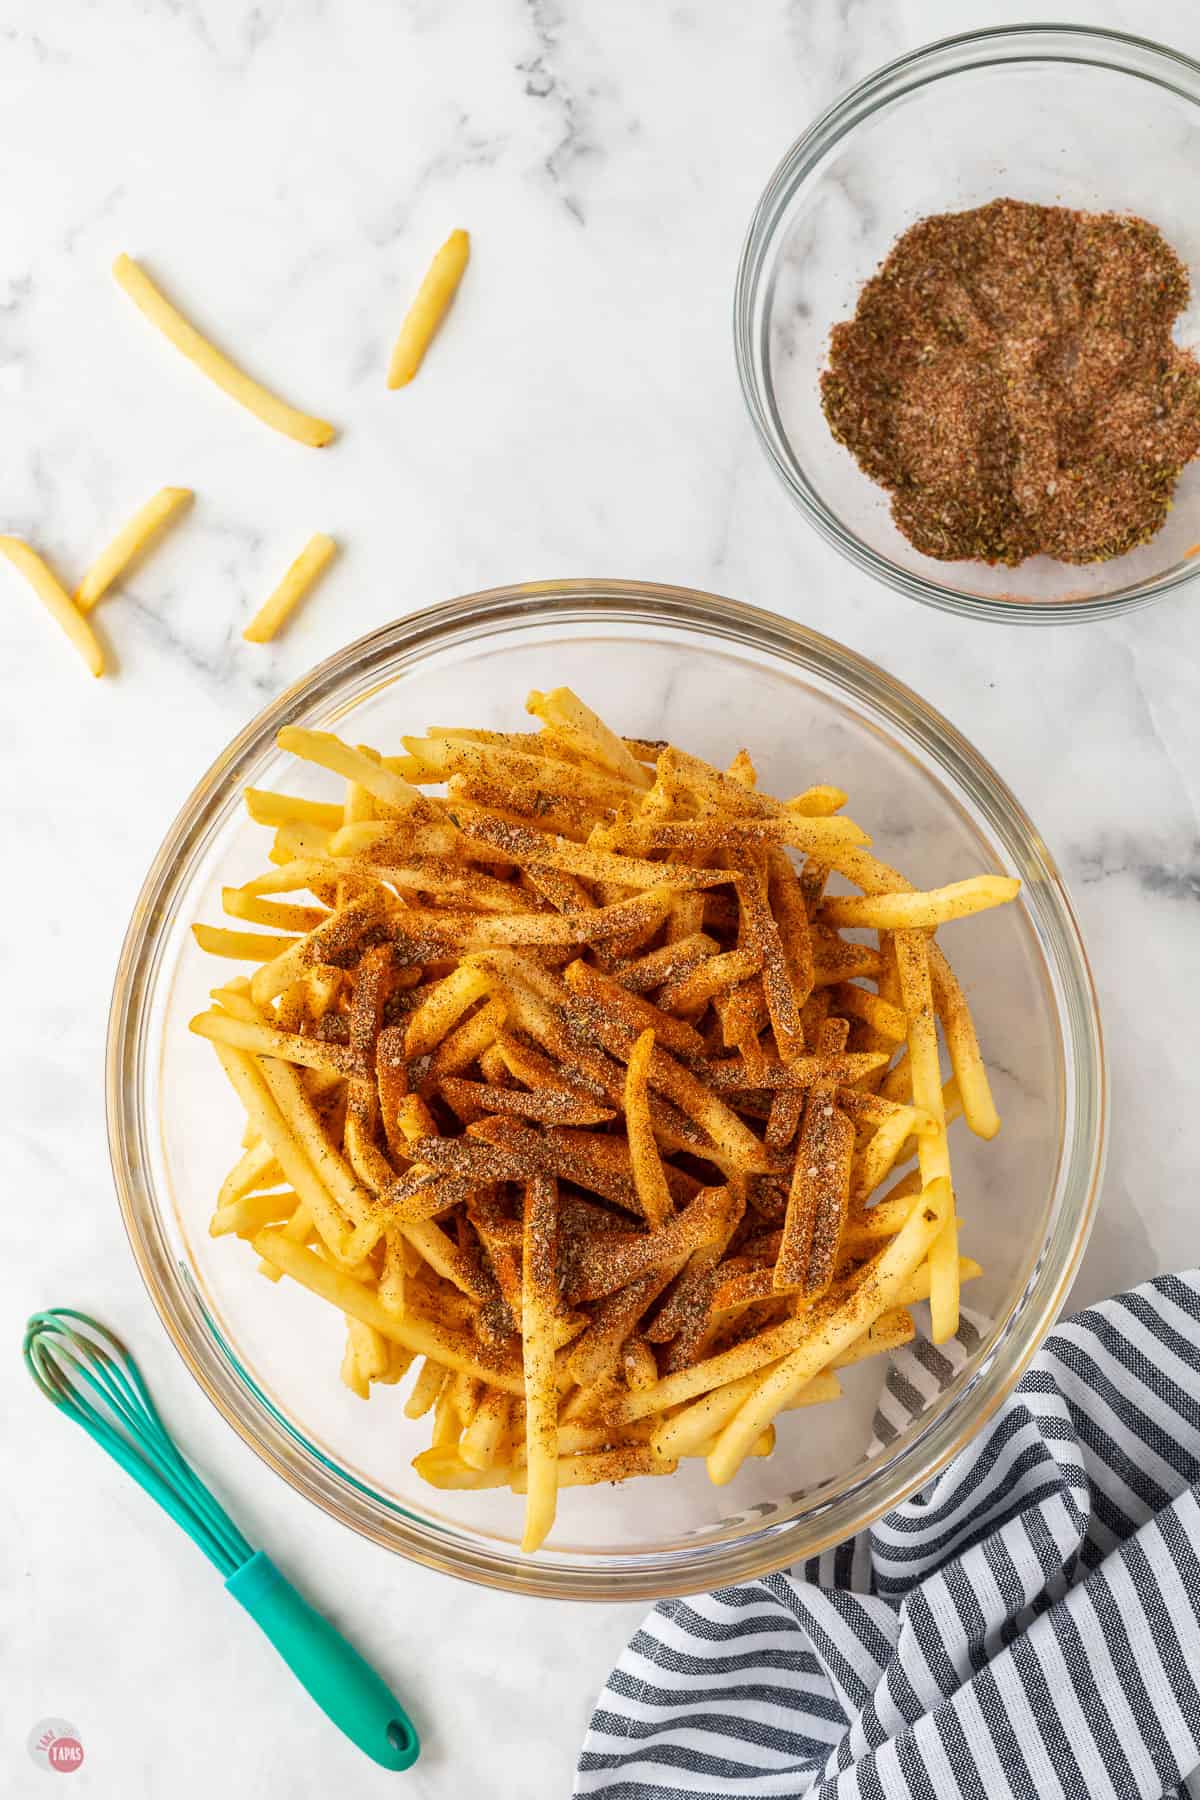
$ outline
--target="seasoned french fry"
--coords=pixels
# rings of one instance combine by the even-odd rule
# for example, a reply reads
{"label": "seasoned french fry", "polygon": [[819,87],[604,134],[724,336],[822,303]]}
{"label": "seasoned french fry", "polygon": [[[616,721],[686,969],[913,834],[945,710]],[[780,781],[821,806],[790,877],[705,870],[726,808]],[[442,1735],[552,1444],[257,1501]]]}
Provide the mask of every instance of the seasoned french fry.
{"label": "seasoned french fry", "polygon": [[[663,1421],[652,1433],[651,1444],[656,1454],[668,1458],[699,1454],[736,1414],[744,1401],[754,1390],[761,1377],[757,1371],[711,1391]],[[828,1403],[840,1397],[842,1388],[833,1372],[818,1372],[797,1395],[794,1405],[814,1405]]]}
{"label": "seasoned french fry", "polygon": [[[456,1107],[465,1106],[477,1113],[496,1112],[558,1124],[584,1126],[604,1123],[616,1117],[612,1108],[601,1107],[563,1087],[544,1087],[535,1093],[493,1088],[488,1084],[466,1081],[453,1076],[443,1078],[439,1085],[444,1098]],[[485,1049],[480,1057],[480,1064],[491,1052]]]}
{"label": "seasoned french fry", "polygon": [[400,812],[422,803],[423,797],[418,789],[364,753],[346,744],[333,733],[286,726],[278,734],[277,740],[280,748],[317,764],[361,785],[378,800]]}
{"label": "seasoned french fry", "polygon": [[576,1262],[565,1296],[571,1305],[599,1299],[643,1275],[672,1264],[720,1236],[726,1213],[725,1189],[701,1190],[684,1212],[675,1215],[657,1231],[638,1235],[610,1232],[597,1233]]}
{"label": "seasoned french fry", "polygon": [[779,817],[760,819],[704,819],[682,822],[653,822],[642,826],[636,819],[620,826],[617,834],[622,843],[643,853],[653,849],[690,849],[699,851],[733,847],[750,849],[780,844],[809,853],[817,853],[831,858],[842,849],[851,849],[868,841],[864,832],[852,820],[833,817],[809,817],[784,811]]}
{"label": "seasoned french fry", "polygon": [[400,1232],[389,1230],[385,1235],[384,1258],[378,1284],[378,1295],[380,1302],[394,1318],[402,1318],[407,1310],[406,1289],[408,1273],[404,1251],[406,1242]]}
{"label": "seasoned french fry", "polygon": [[[450,736],[439,738],[405,736],[402,740],[409,754],[417,757],[422,766],[439,780],[455,775],[483,781],[489,786],[498,784],[518,793],[526,787],[544,795],[585,801],[605,812],[641,791],[629,783],[600,769],[550,760],[524,752]],[[543,806],[539,812],[549,830],[557,829],[549,823],[549,810]]]}
{"label": "seasoned french fry", "polygon": [[512,916],[488,916],[472,913],[452,913],[411,907],[395,915],[394,924],[398,935],[444,946],[447,952],[454,950],[471,954],[494,947],[565,946],[598,942],[637,927],[660,924],[670,906],[671,890],[663,885],[581,916],[530,912]]}
{"label": "seasoned french fry", "polygon": [[142,314],[209,379],[273,429],[311,447],[325,446],[337,435],[333,425],[298,411],[260,385],[218,350],[177,310],[133,259],[123,254],[116,258],[111,273]]}
{"label": "seasoned french fry", "polygon": [[921,1203],[894,1239],[875,1259],[870,1281],[855,1289],[849,1297],[833,1304],[814,1325],[809,1340],[784,1357],[777,1366],[766,1373],[722,1431],[708,1459],[709,1475],[717,1486],[729,1481],[761,1433],[810,1380],[894,1304],[904,1282],[924,1257],[952,1214],[952,1198],[948,1181],[940,1180],[925,1189]]}
{"label": "seasoned french fry", "polygon": [[522,1393],[524,1383],[519,1369],[497,1358],[494,1362],[485,1360],[479,1346],[466,1336],[412,1311],[401,1320],[394,1319],[370,1288],[285,1236],[283,1232],[267,1228],[254,1239],[254,1249],[288,1275],[341,1310],[372,1326],[381,1336],[409,1351],[439,1360],[448,1370],[466,1372],[479,1380],[513,1394]]}
{"label": "seasoned french fry", "polygon": [[407,385],[418,371],[429,346],[449,307],[467,266],[470,252],[469,233],[459,229],[452,232],[436,254],[420,286],[403,324],[389,360],[387,383],[390,390]]}
{"label": "seasoned french fry", "polygon": [[470,963],[463,963],[433,987],[415,1011],[409,1015],[405,1041],[405,1053],[410,1060],[430,1053],[447,1035],[466,1011],[489,992],[490,982],[485,969]]}
{"label": "seasoned french fry", "polygon": [[729,875],[721,869],[698,870],[685,864],[666,864],[575,843],[567,838],[477,814],[464,820],[463,841],[476,854],[491,850],[526,869],[550,868],[588,880],[641,889],[659,886],[684,890],[713,888],[728,883]]}
{"label": "seasoned french fry", "polygon": [[218,1010],[195,1015],[188,1028],[197,1035],[261,1055],[280,1058],[312,1069],[327,1070],[340,1075],[349,1075],[358,1071],[354,1056],[349,1047],[294,1033],[281,1031],[268,1026],[232,1018]]}
{"label": "seasoned french fry", "polygon": [[470,1065],[486,1047],[492,1043],[507,1019],[507,1009],[503,998],[496,996],[489,1000],[446,1037],[435,1050],[430,1065],[430,1075],[435,1079],[443,1079]]}
{"label": "seasoned french fry", "polygon": [[537,1172],[526,1182],[523,1239],[522,1341],[524,1368],[528,1500],[522,1549],[530,1553],[542,1544],[554,1521],[559,1470],[557,1448],[557,1395],[552,1324],[557,1305],[556,1259],[558,1234],[558,1193],[555,1179]]}
{"label": "seasoned french fry", "polygon": [[480,1402],[459,1443],[459,1452],[464,1462],[479,1470],[491,1468],[496,1461],[504,1439],[508,1431],[511,1408],[511,1398],[501,1390],[489,1389]]}
{"label": "seasoned french fry", "polygon": [[[380,900],[373,894],[368,894],[349,903],[330,916],[329,921],[303,937],[283,940],[283,947],[257,969],[251,980],[251,995],[257,1005],[266,1006],[296,980],[323,963],[326,948],[342,951],[354,936],[361,939],[378,920],[381,912]],[[203,948],[210,948],[216,934],[210,929],[197,926],[192,928]],[[250,934],[220,933],[227,940],[246,939]],[[200,941],[201,929],[208,929],[208,940]]]}
{"label": "seasoned french fry", "polygon": [[222,906],[228,915],[279,933],[307,933],[329,919],[328,909],[266,900],[237,888],[222,888]]}
{"label": "seasoned french fry", "polygon": [[659,1006],[668,1013],[682,1014],[697,1011],[717,995],[728,991],[757,973],[763,962],[760,951],[745,948],[712,955],[696,963],[685,972],[666,983],[659,997]]}
{"label": "seasoned french fry", "polygon": [[619,983],[580,959],[575,959],[564,971],[563,979],[571,990],[585,1005],[602,1008],[606,1016],[634,1035],[651,1029],[657,1042],[673,1054],[683,1057],[703,1057],[705,1048],[703,1040],[693,1027],[677,1019],[664,1016],[662,1010],[622,987]]}
{"label": "seasoned french fry", "polygon": [[836,1105],[836,1087],[832,1082],[816,1081],[808,1095],[794,1165],[780,1248],[772,1280],[776,1291],[813,1295],[822,1292],[831,1283],[844,1227],[849,1195],[855,1130],[849,1119]]}
{"label": "seasoned french fry", "polygon": [[422,1365],[404,1408],[406,1416],[416,1419],[432,1410],[448,1380],[449,1372],[445,1365],[427,1356]]}
{"label": "seasoned french fry", "polygon": [[643,1390],[651,1386],[658,1378],[657,1362],[649,1345],[644,1339],[630,1338],[623,1347],[621,1354],[622,1367],[628,1386],[635,1390]]}
{"label": "seasoned french fry", "polygon": [[164,487],[151,497],[123,527],[88,568],[75,593],[74,602],[80,612],[87,613],[113,584],[135,561],[161,532],[194,498],[192,490],[179,487]]}
{"label": "seasoned french fry", "polygon": [[648,1073],[655,1042],[653,1029],[647,1029],[640,1034],[630,1054],[625,1078],[625,1104],[626,1126],[635,1183],[643,1215],[654,1230],[662,1227],[673,1213],[674,1208],[655,1138],[649,1103]]}
{"label": "seasoned french fry", "polygon": [[[950,1181],[951,1174],[927,942],[921,933],[905,930],[895,932],[894,945],[900,988],[909,1024],[908,1045],[913,1100],[934,1118],[935,1131],[918,1139],[918,1158],[924,1187],[938,1180]],[[932,1334],[935,1345],[947,1341],[958,1331],[959,1315],[957,1228],[953,1206],[949,1207],[943,1228],[930,1249]]]}
{"label": "seasoned french fry", "polygon": [[651,778],[620,738],[568,688],[559,687],[546,694],[532,690],[526,699],[526,710],[543,722],[549,732],[589,760],[637,787],[650,788]]}
{"label": "seasoned french fry", "polygon": [[834,984],[831,1001],[842,1016],[863,1021],[883,1037],[894,1043],[903,1042],[907,1035],[907,1020],[902,1008],[893,1005],[880,996],[848,982]]}
{"label": "seasoned french fry", "polygon": [[[649,1446],[633,1445],[624,1447],[559,1458],[556,1464],[556,1488],[615,1483],[640,1475],[659,1476],[673,1474],[677,1465],[675,1461],[659,1458]],[[515,1473],[511,1485],[516,1493],[531,1492],[532,1473],[522,1470]]]}

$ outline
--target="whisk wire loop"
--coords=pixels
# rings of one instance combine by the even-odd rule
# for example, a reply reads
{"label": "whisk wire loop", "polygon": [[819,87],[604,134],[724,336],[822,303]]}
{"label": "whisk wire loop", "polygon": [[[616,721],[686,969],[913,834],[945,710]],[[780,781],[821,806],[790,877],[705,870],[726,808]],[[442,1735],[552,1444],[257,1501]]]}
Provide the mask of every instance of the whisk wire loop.
{"label": "whisk wire loop", "polygon": [[169,1436],[136,1365],[119,1339],[89,1316],[64,1307],[36,1314],[27,1325],[23,1348],[25,1360],[37,1384],[52,1402],[76,1421],[180,1525],[226,1578],[251,1558],[254,1551],[218,1502],[196,1475]]}

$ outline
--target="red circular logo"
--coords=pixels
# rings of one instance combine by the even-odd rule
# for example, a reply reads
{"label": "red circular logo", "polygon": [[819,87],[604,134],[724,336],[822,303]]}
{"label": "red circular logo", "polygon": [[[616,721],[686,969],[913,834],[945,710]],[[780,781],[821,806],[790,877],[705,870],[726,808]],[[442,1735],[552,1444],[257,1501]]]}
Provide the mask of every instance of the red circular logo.
{"label": "red circular logo", "polygon": [[60,1716],[41,1719],[32,1727],[27,1740],[27,1747],[32,1760],[46,1772],[69,1773],[81,1767],[85,1759],[80,1732],[74,1724]]}
{"label": "red circular logo", "polygon": [[68,1736],[57,1738],[48,1746],[48,1758],[51,1768],[58,1772],[70,1772],[78,1768],[84,1761],[83,1747],[77,1738]]}

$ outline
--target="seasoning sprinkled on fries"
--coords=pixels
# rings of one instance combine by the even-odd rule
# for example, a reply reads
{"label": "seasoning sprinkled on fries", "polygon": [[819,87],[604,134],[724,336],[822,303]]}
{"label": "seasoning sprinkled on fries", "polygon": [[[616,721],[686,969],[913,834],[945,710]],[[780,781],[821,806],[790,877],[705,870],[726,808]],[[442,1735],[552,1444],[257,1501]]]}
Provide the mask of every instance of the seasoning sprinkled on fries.
{"label": "seasoning sprinkled on fries", "polygon": [[[553,1527],[558,1489],[671,1473],[683,1457],[704,1457],[713,1482],[728,1483],[747,1457],[771,1454],[786,1411],[838,1398],[837,1369],[910,1341],[913,1304],[929,1300],[936,1343],[957,1331],[960,1284],[981,1271],[960,1253],[948,1129],[955,1118],[984,1139],[1000,1127],[966,998],[934,936],[937,926],[1013,900],[1020,884],[990,873],[923,893],[874,856],[840,789],[820,783],[783,802],[761,792],[747,751],[722,771],[667,745],[619,736],[568,689],[528,698],[539,732],[432,728],[391,756],[322,731],[288,728],[280,746],[342,779],[342,802],[249,791],[250,816],[274,834],[266,873],[222,895],[231,926],[196,925],[200,947],[257,966],[218,987],[191,1029],[210,1040],[248,1116],[239,1154],[219,1192],[210,1230],[247,1239],[269,1278],[291,1277],[345,1315],[344,1384],[361,1397],[414,1374],[404,1413],[432,1419],[431,1444],[413,1463],[424,1480],[442,1489],[506,1488],[527,1497],[523,1549],[535,1552]],[[834,875],[859,892],[828,893]],[[943,1080],[939,1027],[952,1072]],[[840,935],[875,931],[875,945]]]}

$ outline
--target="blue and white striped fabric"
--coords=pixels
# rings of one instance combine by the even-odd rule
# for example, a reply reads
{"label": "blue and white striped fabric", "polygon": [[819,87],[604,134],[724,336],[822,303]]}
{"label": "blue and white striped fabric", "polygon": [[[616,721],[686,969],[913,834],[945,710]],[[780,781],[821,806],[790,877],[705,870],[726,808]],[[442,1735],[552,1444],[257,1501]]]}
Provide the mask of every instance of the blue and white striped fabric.
{"label": "blue and white striped fabric", "polygon": [[[1060,1324],[985,1432],[925,1491],[852,1540],[795,1572],[657,1607],[634,1637],[601,1696],[579,1764],[575,1794],[613,1800],[850,1800],[1129,1800],[1200,1792],[1200,1636],[1200,1271],[1153,1282]],[[899,1380],[920,1389],[928,1368],[909,1350],[896,1358]]]}

